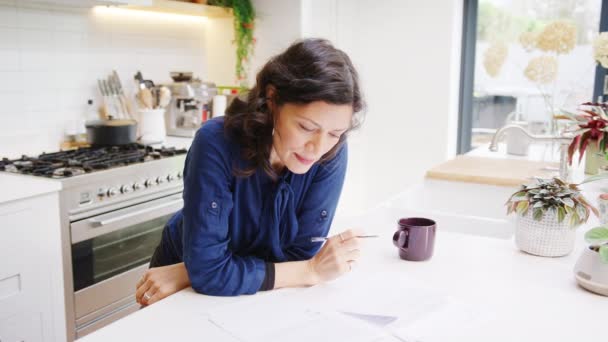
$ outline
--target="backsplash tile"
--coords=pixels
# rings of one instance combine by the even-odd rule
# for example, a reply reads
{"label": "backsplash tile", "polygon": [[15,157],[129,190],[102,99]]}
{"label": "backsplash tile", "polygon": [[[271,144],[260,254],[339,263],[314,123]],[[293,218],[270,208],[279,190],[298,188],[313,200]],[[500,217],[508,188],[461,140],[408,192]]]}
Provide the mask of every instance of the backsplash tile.
{"label": "backsplash tile", "polygon": [[2,80],[0,83],[0,93],[5,92],[12,93],[22,91],[23,87],[22,86],[23,82],[22,81],[22,75],[19,71],[15,70],[7,71],[0,72],[0,80]]}
{"label": "backsplash tile", "polygon": [[4,4],[0,0],[0,27],[15,27],[17,24],[17,12],[16,8],[12,5]]}
{"label": "backsplash tile", "polygon": [[[18,40],[19,30],[9,27],[0,27],[0,49],[18,49]],[[1,11],[4,7],[0,7]]]}
{"label": "backsplash tile", "polygon": [[[84,118],[87,99],[92,98],[97,105],[102,100],[95,80],[106,77],[114,68],[119,74],[127,95],[131,100],[134,89],[133,74],[139,69],[146,78],[162,83],[171,81],[168,72],[178,70],[192,70],[196,76],[206,79],[212,74],[218,84],[232,84],[233,78],[230,73],[218,75],[217,70],[232,69],[207,65],[208,56],[206,50],[215,48],[206,45],[205,36],[217,35],[227,42],[231,40],[233,32],[209,32],[206,21],[190,18],[151,16],[122,12],[112,13],[90,9],[70,9],[48,6],[28,6],[19,2],[0,0],[0,89],[0,157],[14,158],[21,155],[57,150],[62,140],[64,129],[71,121]],[[231,68],[234,62],[232,47],[224,44],[220,48]]]}
{"label": "backsplash tile", "polygon": [[0,50],[0,71],[12,71],[19,70],[20,66],[19,57],[19,53],[14,50]]}

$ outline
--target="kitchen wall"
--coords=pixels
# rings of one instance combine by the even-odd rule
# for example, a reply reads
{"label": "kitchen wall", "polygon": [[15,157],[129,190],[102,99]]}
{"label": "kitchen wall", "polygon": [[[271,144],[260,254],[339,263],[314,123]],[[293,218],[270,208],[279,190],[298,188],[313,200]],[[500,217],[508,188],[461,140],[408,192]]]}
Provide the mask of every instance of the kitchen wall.
{"label": "kitchen wall", "polygon": [[[248,81],[253,84],[256,73],[270,57],[282,51],[295,40],[304,37],[326,37],[347,52],[359,70],[368,108],[363,128],[351,135],[349,169],[339,209],[341,215],[356,214],[395,194],[422,177],[427,169],[455,154],[456,144],[462,0],[431,0],[423,2],[411,0],[253,0],[258,15],[256,30],[257,43]],[[23,1],[0,0],[0,118],[0,156],[13,156],[56,150],[67,122],[82,116],[87,98],[98,97],[95,80],[116,69],[127,87],[135,70],[141,70],[145,77],[164,82],[169,81],[168,72],[179,69],[191,70],[203,78],[226,84],[233,84],[234,53],[232,19],[203,19],[106,10],[43,8],[24,5]]]}
{"label": "kitchen wall", "polygon": [[255,36],[257,39],[255,50],[251,63],[251,70],[249,74],[249,84],[254,85],[256,74],[271,57],[282,52],[292,43],[296,40],[301,38],[302,34],[300,25],[302,14],[301,0],[253,0],[252,2],[256,11],[256,21]]}
{"label": "kitchen wall", "polygon": [[96,86],[96,79],[106,77],[114,68],[118,72],[129,95],[133,92],[132,76],[139,69],[145,78],[160,82],[170,82],[169,71],[190,70],[200,77],[222,84],[233,84],[234,52],[231,44],[233,32],[231,19],[209,19],[144,12],[127,11],[109,7],[85,8],[70,8],[34,5],[25,1],[0,1],[0,157],[10,157],[58,150],[66,126],[73,120],[84,117],[87,99],[94,98],[98,104],[100,96]]}
{"label": "kitchen wall", "polygon": [[355,133],[350,140],[350,164],[340,207],[342,213],[353,214],[371,207],[395,194],[422,178],[426,170],[454,155],[456,151],[462,10],[462,0],[430,0],[426,1],[404,0],[302,0],[302,36],[307,37],[326,37],[349,54],[360,74],[361,82],[368,105],[366,120],[360,131]]}

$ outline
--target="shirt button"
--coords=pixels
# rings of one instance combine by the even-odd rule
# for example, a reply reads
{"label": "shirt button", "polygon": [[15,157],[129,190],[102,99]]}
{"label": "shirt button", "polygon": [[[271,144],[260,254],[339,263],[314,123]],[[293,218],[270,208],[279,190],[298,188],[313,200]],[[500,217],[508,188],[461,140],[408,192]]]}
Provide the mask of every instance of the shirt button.
{"label": "shirt button", "polygon": [[322,210],[321,212],[321,216],[324,217],[328,216],[327,215],[327,211],[326,210]]}
{"label": "shirt button", "polygon": [[211,204],[211,208],[215,209],[219,206],[218,205],[214,200]]}

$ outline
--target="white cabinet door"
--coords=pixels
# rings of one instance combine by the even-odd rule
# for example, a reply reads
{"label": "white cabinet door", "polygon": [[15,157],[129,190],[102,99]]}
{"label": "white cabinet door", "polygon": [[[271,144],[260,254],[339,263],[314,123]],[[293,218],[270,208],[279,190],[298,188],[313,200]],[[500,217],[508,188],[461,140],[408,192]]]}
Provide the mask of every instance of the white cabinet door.
{"label": "white cabinet door", "polygon": [[[44,341],[43,334],[43,326],[40,312],[34,312],[32,313],[20,313],[1,320],[0,323],[0,341],[5,342],[38,341]],[[52,339],[45,339],[49,341]]]}
{"label": "white cabinet door", "polygon": [[61,325],[65,320],[65,311],[63,307],[63,295],[60,234],[58,196],[54,193],[12,202],[0,204],[0,341],[56,341],[65,336],[65,330]]}

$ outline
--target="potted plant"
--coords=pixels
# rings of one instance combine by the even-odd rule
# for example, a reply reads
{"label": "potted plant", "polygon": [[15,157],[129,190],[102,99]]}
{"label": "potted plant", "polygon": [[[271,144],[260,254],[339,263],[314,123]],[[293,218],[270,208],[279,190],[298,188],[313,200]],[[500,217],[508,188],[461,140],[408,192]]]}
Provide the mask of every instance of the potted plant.
{"label": "potted plant", "polygon": [[253,36],[255,15],[255,10],[250,0],[208,0],[209,5],[219,6],[228,8],[232,8],[234,19],[233,23],[235,32],[234,41],[236,45],[236,61],[235,74],[237,79],[241,86],[245,86],[247,79],[247,70],[246,65],[249,61],[253,52],[253,46],[256,40]]}
{"label": "potted plant", "polygon": [[562,111],[562,115],[557,116],[557,118],[571,120],[575,122],[566,132],[574,133],[574,137],[568,149],[569,164],[572,164],[573,154],[579,150],[579,164],[585,154],[586,156],[585,173],[590,174],[594,174],[598,173],[598,169],[607,164],[603,154],[606,152],[608,133],[608,115],[606,112],[608,109],[608,104],[587,102],[582,104],[579,113],[573,113],[566,111]]}
{"label": "potted plant", "polygon": [[[558,178],[551,179],[537,179],[536,184],[522,185],[521,189],[512,195],[507,202],[508,214],[517,213],[518,219],[516,224],[515,239],[517,247],[523,251],[535,255],[553,257],[567,255],[573,250],[575,238],[575,228],[588,220],[591,211],[597,216],[598,212],[583,196],[577,184],[569,184]],[[587,179],[582,184],[597,179],[606,177],[595,176]]]}
{"label": "potted plant", "polygon": [[577,282],[584,288],[601,295],[608,296],[608,227],[603,226],[591,229],[585,235],[585,240],[591,245],[584,249],[575,266],[574,271]]}

